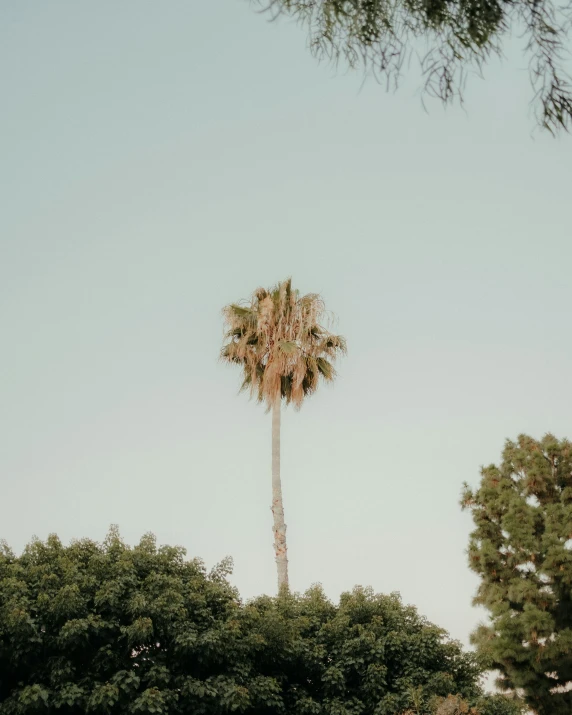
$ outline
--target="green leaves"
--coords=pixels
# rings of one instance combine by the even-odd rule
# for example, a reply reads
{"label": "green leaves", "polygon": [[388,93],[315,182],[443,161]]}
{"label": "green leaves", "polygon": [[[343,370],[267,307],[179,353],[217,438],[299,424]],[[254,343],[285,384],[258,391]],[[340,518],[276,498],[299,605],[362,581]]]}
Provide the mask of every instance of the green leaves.
{"label": "green leaves", "polygon": [[[404,606],[398,595],[376,595],[370,588],[344,593],[336,606],[317,587],[300,596],[286,593],[277,598],[262,597],[244,605],[226,579],[232,566],[227,559],[207,574],[200,560],[186,561],[182,549],[157,546],[153,535],[146,535],[135,548],[127,547],[114,529],[103,545],[80,541],[65,548],[57,539],[35,543],[18,558],[4,550],[0,559],[0,715],[150,714],[195,715],[264,715],[297,714],[396,715],[411,706],[411,692],[420,693],[422,704],[453,692],[473,702],[482,696],[478,681],[481,672],[474,658],[409,606]],[[545,610],[529,607],[519,629],[523,632],[545,634],[551,627]],[[551,644],[561,656],[570,650],[572,637]],[[516,715],[500,710],[491,715]]]}
{"label": "green leaves", "polygon": [[118,687],[119,690],[129,694],[137,691],[141,681],[134,671],[120,670],[111,679],[112,684]]}
{"label": "green leaves", "polygon": [[105,683],[101,684],[96,684],[91,693],[87,702],[87,710],[94,712],[102,712],[109,713],[113,711],[119,700],[120,696],[120,692],[118,687],[110,683]]}
{"label": "green leaves", "polygon": [[61,628],[57,637],[58,644],[65,649],[80,648],[87,644],[104,629],[112,626],[104,621],[99,615],[89,614],[86,618],[68,620]]}
{"label": "green leaves", "polygon": [[169,701],[177,699],[175,694],[161,691],[156,688],[148,688],[133,702],[129,709],[129,713],[146,713],[150,715],[154,714],[158,715],[170,713],[169,705]]}
{"label": "green leaves", "polygon": [[85,692],[83,688],[74,683],[67,683],[60,688],[60,690],[54,693],[53,700],[53,704],[57,710],[61,710],[66,708],[80,710],[85,700]]}
{"label": "green leaves", "polygon": [[280,351],[286,355],[292,355],[296,353],[299,349],[298,345],[295,341],[281,340],[278,344]]}
{"label": "green leaves", "polygon": [[335,371],[331,363],[329,363],[325,358],[319,357],[316,361],[316,365],[318,370],[325,380],[329,381],[332,380],[335,375]]}
{"label": "green leaves", "polygon": [[473,641],[492,668],[500,670],[503,687],[510,689],[523,688],[528,704],[540,715],[563,715],[572,711],[572,691],[560,692],[572,679],[572,657],[568,648],[572,626],[572,553],[568,546],[571,530],[570,496],[572,485],[572,444],[548,434],[540,442],[522,434],[515,443],[507,440],[500,465],[483,468],[480,488],[474,492],[465,487],[462,504],[472,512],[475,525],[469,543],[469,564],[482,579],[474,602],[489,609],[489,623],[480,627],[473,635]]}
{"label": "green leaves", "polygon": [[[209,659],[224,663],[230,636],[222,642],[218,634],[238,606],[235,593],[224,577],[230,566],[224,562],[209,578],[199,561],[186,561],[182,550],[169,547],[158,549],[152,535],[145,535],[133,550],[124,544],[116,530],[112,530],[103,545],[85,541],[65,547],[54,536],[45,543],[34,541],[18,559],[5,548],[0,555],[0,715],[26,715],[37,711],[65,713],[89,712],[98,713],[154,712],[176,713],[177,687],[192,669],[190,662]],[[211,631],[217,635],[205,646]]]}
{"label": "green leaves", "polygon": [[25,708],[27,712],[31,712],[44,711],[47,707],[50,695],[50,691],[40,685],[35,684],[23,687],[21,690],[18,699],[20,704]]}
{"label": "green leaves", "polygon": [[153,635],[153,621],[147,617],[145,618],[138,618],[133,623],[128,626],[121,628],[121,632],[126,635],[128,644],[132,647],[138,645],[144,644],[150,641]]}

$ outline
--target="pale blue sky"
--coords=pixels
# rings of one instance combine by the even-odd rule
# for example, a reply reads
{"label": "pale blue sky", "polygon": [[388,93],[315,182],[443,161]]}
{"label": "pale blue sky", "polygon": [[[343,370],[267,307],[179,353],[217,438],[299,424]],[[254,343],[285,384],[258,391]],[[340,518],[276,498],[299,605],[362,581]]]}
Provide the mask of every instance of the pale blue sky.
{"label": "pale blue sky", "polygon": [[102,538],[114,522],[131,543],[149,529],[163,542],[181,544],[211,565],[229,553],[236,559],[234,580],[245,597],[275,590],[270,511],[270,422],[263,410],[237,394],[239,375],[218,363],[222,305],[291,274],[300,290],[322,292],[350,346],[335,387],[322,389],[299,413],[285,413],[283,439],[283,480],[293,588],[300,590],[321,581],[332,599],[358,582],[384,592],[396,591],[463,642],[482,614],[470,607],[477,581],[467,569],[465,551],[471,519],[457,508],[462,481],[477,484],[480,464],[498,460],[504,440],[522,431],[572,436],[570,295],[572,140],[533,134],[525,62],[519,55],[470,82],[465,112],[430,104],[426,115],[411,81],[395,96],[353,74],[318,65],[306,50],[306,34],[290,22],[270,24],[241,0],[110,1],[0,2],[1,159],[0,308],[2,371],[0,402],[0,535],[20,550],[33,534]]}

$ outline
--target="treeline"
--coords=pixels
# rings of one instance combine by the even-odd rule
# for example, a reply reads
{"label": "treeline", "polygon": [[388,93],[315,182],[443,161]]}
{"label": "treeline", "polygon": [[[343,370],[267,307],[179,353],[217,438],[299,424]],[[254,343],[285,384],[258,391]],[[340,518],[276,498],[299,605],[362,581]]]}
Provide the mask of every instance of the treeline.
{"label": "treeline", "polygon": [[[183,548],[157,547],[153,535],[147,535],[132,549],[112,529],[102,545],[86,539],[64,546],[56,536],[32,542],[18,557],[5,544],[0,550],[0,715],[107,713],[135,713],[220,715],[224,713],[326,715],[519,715],[527,707],[539,715],[569,715],[572,710],[572,443],[548,435],[538,441],[522,434],[515,442],[507,441],[500,464],[484,467],[478,489],[465,488],[461,504],[472,513],[475,526],[469,540],[469,564],[481,579],[475,602],[488,610],[489,618],[473,635],[476,653],[468,652],[396,595],[378,595],[363,587],[342,595],[338,605],[329,601],[319,587],[297,596],[284,587],[278,596],[243,602],[229,582],[230,564],[224,562],[208,573],[200,560],[187,560]],[[480,684],[484,671],[494,669],[501,673],[497,683],[507,695],[485,695]]]}
{"label": "treeline", "polygon": [[285,593],[275,598],[263,597],[244,604],[228,581],[229,564],[223,563],[208,574],[200,560],[187,560],[183,549],[164,546],[158,548],[153,535],[145,535],[137,546],[130,548],[113,529],[102,545],[86,539],[65,547],[55,535],[45,542],[33,541],[19,557],[4,546],[0,561],[0,714],[27,715],[34,713],[153,713],[218,715],[224,713],[297,713],[301,715],[342,714],[452,713],[477,712],[481,715],[517,715],[519,706],[506,698],[485,696],[479,683],[483,665],[440,629],[403,604],[398,595],[377,595],[365,588],[344,594],[336,606],[316,587],[301,596]]}

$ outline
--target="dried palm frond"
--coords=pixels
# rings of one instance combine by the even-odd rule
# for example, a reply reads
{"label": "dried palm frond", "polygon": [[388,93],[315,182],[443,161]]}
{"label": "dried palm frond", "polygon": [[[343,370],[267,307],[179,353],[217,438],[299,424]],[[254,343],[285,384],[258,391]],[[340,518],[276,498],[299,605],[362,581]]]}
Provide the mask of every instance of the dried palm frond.
{"label": "dried palm frond", "polygon": [[290,278],[269,289],[258,288],[246,302],[227,305],[223,310],[226,331],[221,356],[222,361],[241,365],[244,373],[242,387],[270,408],[278,397],[299,408],[305,398],[315,392],[321,379],[330,382],[337,376],[334,365],[336,358],[347,351],[346,342],[343,337],[329,332],[321,323],[326,313],[324,302],[318,294],[307,294],[302,296],[292,286]]}

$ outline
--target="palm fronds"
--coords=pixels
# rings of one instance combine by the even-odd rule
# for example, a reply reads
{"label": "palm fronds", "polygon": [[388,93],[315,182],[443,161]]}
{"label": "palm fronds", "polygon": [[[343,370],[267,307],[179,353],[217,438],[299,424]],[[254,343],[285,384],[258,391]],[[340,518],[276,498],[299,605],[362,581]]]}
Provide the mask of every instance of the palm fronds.
{"label": "palm fronds", "polygon": [[258,401],[263,402],[270,408],[278,396],[299,409],[305,398],[317,390],[320,378],[326,381],[332,381],[336,375],[333,363],[339,356],[347,351],[345,338],[331,333],[320,323],[326,314],[324,302],[318,294],[307,294],[302,296],[293,288],[290,278],[268,289],[258,288],[247,301],[228,305],[222,310],[226,328],[221,358],[225,362],[241,365],[243,370],[242,389],[247,389]]}

